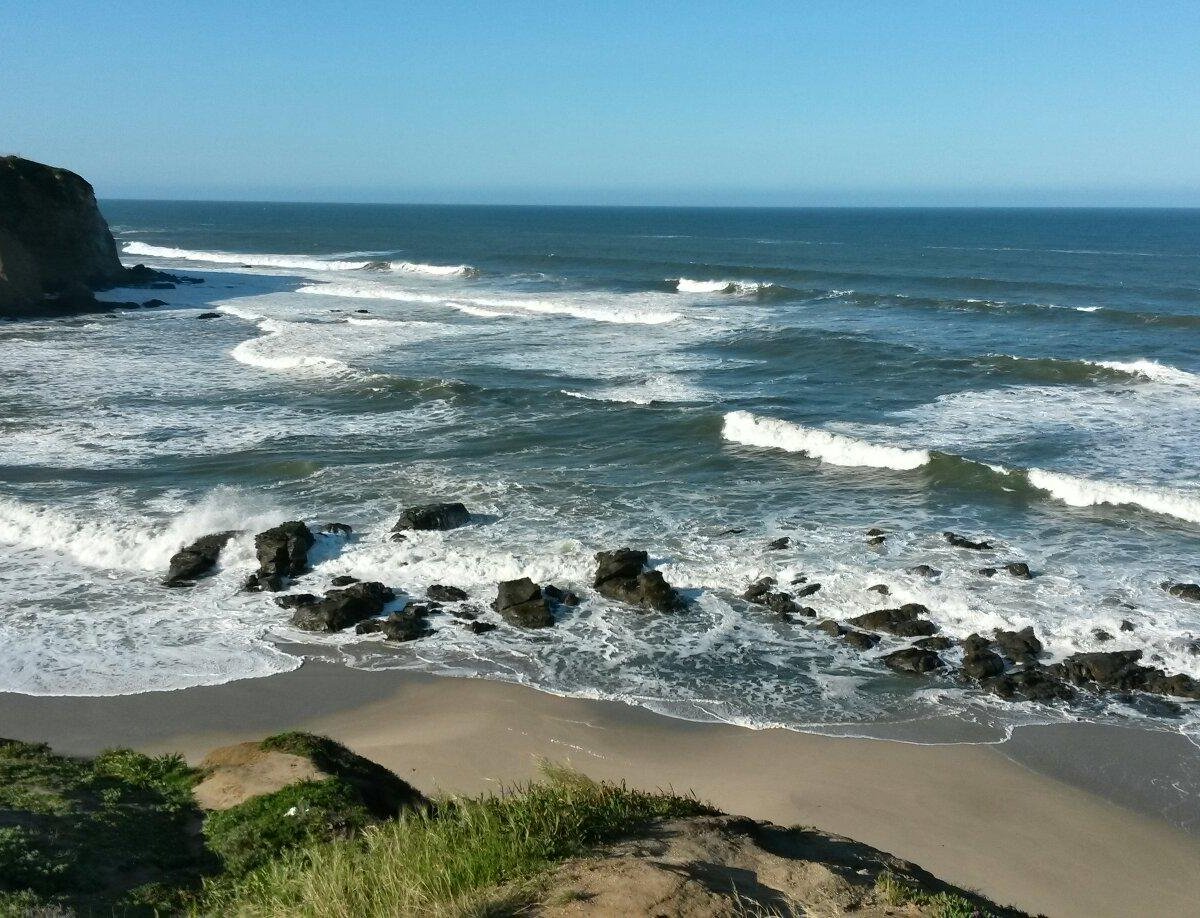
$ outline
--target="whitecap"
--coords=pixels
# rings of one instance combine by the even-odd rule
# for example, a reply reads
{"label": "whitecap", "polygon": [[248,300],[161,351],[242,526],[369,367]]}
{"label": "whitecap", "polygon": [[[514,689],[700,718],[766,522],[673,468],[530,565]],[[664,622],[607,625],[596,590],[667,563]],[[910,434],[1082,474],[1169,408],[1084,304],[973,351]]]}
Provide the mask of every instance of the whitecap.
{"label": "whitecap", "polygon": [[855,438],[818,429],[809,428],[779,419],[757,416],[745,411],[736,411],[725,414],[723,435],[727,440],[748,445],[801,453],[830,464],[844,466],[889,468],[899,470],[911,470],[927,464],[931,458],[929,451],[876,444]]}

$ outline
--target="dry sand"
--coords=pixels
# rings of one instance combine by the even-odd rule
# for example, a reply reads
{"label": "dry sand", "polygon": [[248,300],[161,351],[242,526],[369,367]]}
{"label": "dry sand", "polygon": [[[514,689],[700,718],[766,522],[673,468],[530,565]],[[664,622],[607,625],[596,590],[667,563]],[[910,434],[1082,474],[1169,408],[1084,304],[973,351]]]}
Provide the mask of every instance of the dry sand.
{"label": "dry sand", "polygon": [[[531,778],[541,757],[569,763],[593,777],[623,780],[638,786],[690,790],[726,811],[783,824],[803,824],[846,835],[919,864],[943,879],[1033,912],[1082,917],[1200,914],[1200,839],[1170,824],[1191,822],[1195,798],[1176,799],[1167,818],[1155,814],[1165,799],[1141,787],[1161,761],[1194,777],[1200,761],[1185,740],[1155,734],[1077,726],[1029,733],[1008,746],[908,744],[681,722],[618,703],[560,698],[510,684],[392,672],[370,673],[312,662],[290,674],[183,691],[94,699],[0,695],[0,736],[47,741],[63,752],[87,753],[118,744],[154,751],[181,751],[197,762],[210,748],[296,727],[325,733],[389,767],[425,792],[476,792]],[[1095,774],[1120,777],[1115,783],[1079,786]],[[1174,775],[1165,772],[1152,778],[1170,783]],[[1072,783],[1043,772],[1067,773]],[[1013,761],[1014,750],[1031,764]]]}

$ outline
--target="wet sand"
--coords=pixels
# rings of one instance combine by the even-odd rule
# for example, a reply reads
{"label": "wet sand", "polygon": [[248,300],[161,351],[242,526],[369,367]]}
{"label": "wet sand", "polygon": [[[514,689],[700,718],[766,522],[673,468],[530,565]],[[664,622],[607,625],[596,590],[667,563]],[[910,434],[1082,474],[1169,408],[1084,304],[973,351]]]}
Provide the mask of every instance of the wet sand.
{"label": "wet sand", "polygon": [[1200,752],[1179,735],[1088,725],[1024,728],[1002,745],[923,745],[682,722],[618,703],[561,698],[512,684],[395,672],[371,673],[311,661],[292,673],[210,687],[109,698],[53,698],[0,694],[0,736],[48,742],[60,751],[83,754],[122,744],[149,751],[180,751],[195,761],[214,746],[298,727],[327,734],[393,769],[425,792],[475,793],[535,777],[540,758],[569,763],[593,777],[693,792],[727,811],[784,824],[807,824],[852,837],[917,863],[954,884],[977,889],[994,899],[1053,916],[1117,916],[1194,913],[1200,894],[1200,800]]}

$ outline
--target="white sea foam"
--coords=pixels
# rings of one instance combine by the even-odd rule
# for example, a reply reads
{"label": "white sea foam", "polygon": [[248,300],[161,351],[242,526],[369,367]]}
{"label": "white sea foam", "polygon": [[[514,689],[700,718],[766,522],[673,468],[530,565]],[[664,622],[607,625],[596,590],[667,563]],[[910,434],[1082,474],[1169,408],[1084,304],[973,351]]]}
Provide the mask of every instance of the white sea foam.
{"label": "white sea foam", "polygon": [[1190,522],[1200,523],[1200,493],[1191,494],[1162,488],[1151,488],[1094,480],[1035,468],[1028,471],[1028,479],[1034,487],[1048,492],[1055,498],[1071,506],[1081,507],[1105,504],[1119,506],[1138,506],[1156,513],[1172,516]]}
{"label": "white sea foam", "polygon": [[662,403],[698,402],[710,400],[713,395],[670,374],[655,374],[636,382],[589,391],[561,390],[566,395],[580,399],[646,405]]}
{"label": "white sea foam", "polygon": [[129,242],[124,245],[124,252],[130,255],[219,264],[247,265],[260,268],[277,268],[310,271],[350,271],[385,266],[388,270],[431,277],[474,276],[479,272],[470,265],[437,265],[405,261],[392,261],[384,263],[367,260],[352,260],[324,259],[292,254],[243,253],[196,250],[159,246],[138,242]]}
{"label": "white sea foam", "polygon": [[1200,375],[1196,374],[1150,360],[1142,359],[1130,362],[1108,361],[1087,361],[1094,365],[1103,367],[1155,382],[1177,385],[1200,387]]}
{"label": "white sea foam", "polygon": [[723,432],[725,439],[742,444],[802,453],[830,464],[844,466],[890,468],[900,470],[911,470],[926,464],[932,459],[929,451],[876,444],[848,436],[811,428],[773,418],[757,416],[745,411],[735,411],[725,414]]}
{"label": "white sea foam", "polygon": [[751,294],[760,292],[766,285],[753,282],[745,282],[729,280],[699,280],[684,278],[679,278],[676,283],[677,291],[683,293],[712,293]]}
{"label": "white sea foam", "polygon": [[303,369],[320,375],[346,375],[354,372],[346,363],[333,357],[316,354],[298,352],[292,349],[282,351],[272,346],[286,334],[288,328],[297,324],[268,319],[259,323],[258,328],[264,333],[261,337],[250,339],[239,344],[230,351],[230,355],[240,363],[264,369],[277,370]]}

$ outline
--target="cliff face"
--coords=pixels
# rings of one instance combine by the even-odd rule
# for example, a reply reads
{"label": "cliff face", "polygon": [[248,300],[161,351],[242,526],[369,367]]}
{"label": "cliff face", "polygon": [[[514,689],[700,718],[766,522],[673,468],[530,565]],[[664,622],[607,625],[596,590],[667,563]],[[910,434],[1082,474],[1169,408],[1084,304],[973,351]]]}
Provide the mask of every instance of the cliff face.
{"label": "cliff face", "polygon": [[45,307],[45,296],[63,294],[77,298],[80,285],[90,288],[109,286],[126,277],[111,233],[98,208],[92,186],[77,174],[14,156],[0,157],[0,314]]}

